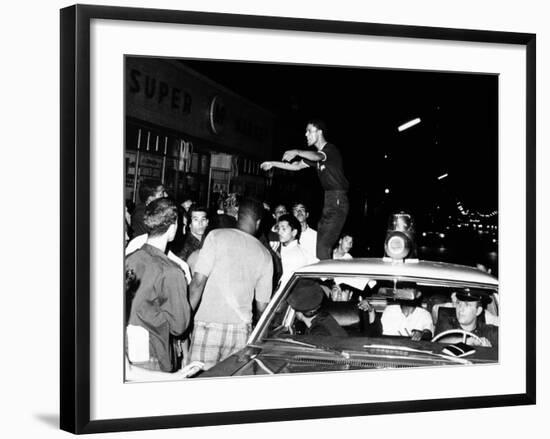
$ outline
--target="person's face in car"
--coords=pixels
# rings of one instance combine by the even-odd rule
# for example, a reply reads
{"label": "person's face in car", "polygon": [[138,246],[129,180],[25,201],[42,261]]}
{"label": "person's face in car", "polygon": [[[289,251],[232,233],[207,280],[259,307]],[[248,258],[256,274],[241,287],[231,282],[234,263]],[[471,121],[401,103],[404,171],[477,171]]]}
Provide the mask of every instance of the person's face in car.
{"label": "person's face in car", "polygon": [[456,304],[456,314],[458,322],[463,326],[467,326],[473,324],[478,316],[480,315],[483,310],[479,302],[475,301],[466,301],[458,300]]}

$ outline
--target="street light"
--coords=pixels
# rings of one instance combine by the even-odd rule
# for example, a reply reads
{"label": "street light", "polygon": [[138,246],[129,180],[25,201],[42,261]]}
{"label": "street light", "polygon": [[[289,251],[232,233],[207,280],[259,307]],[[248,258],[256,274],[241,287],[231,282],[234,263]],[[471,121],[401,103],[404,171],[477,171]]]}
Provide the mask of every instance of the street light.
{"label": "street light", "polygon": [[420,118],[416,118],[414,119],[409,121],[403,124],[398,127],[398,131],[401,132],[416,125],[421,122],[421,119]]}

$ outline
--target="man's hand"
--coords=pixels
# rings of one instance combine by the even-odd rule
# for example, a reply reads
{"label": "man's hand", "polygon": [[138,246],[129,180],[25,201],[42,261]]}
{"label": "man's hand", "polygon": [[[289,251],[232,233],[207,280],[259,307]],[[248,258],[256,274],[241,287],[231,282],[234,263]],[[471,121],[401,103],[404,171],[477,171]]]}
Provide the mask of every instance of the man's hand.
{"label": "man's hand", "polygon": [[479,341],[473,337],[469,337],[467,341],[466,340],[466,344],[471,346],[475,346],[492,347],[491,343],[488,339],[484,337],[480,337]]}
{"label": "man's hand", "polygon": [[288,162],[292,161],[299,153],[299,151],[295,149],[291,150],[289,150],[284,152],[282,160]]}
{"label": "man's hand", "polygon": [[369,312],[374,310],[374,309],[367,299],[363,299],[362,301],[358,303],[358,308],[363,311],[367,311]]}
{"label": "man's hand", "polygon": [[414,341],[419,341],[422,339],[423,331],[418,330],[414,330],[412,331],[411,340]]}
{"label": "man's hand", "polygon": [[262,162],[260,166],[262,170],[267,171],[268,171],[273,168],[273,163],[269,161]]}
{"label": "man's hand", "polygon": [[376,318],[375,311],[374,307],[373,307],[367,299],[363,299],[357,305],[360,310],[368,312],[368,314],[369,324],[373,324]]}

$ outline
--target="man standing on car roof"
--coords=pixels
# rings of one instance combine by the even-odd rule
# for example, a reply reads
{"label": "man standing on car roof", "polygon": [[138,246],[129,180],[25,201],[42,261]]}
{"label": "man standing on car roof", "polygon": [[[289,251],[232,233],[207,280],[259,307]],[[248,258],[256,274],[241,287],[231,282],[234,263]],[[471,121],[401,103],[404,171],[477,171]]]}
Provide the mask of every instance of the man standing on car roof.
{"label": "man standing on car roof", "polygon": [[[317,244],[316,248],[317,258],[322,260],[331,258],[331,252],[342,230],[348,214],[349,206],[347,195],[349,184],[344,174],[342,157],[338,149],[326,140],[327,130],[325,123],[319,120],[312,120],[307,123],[305,136],[306,136],[308,146],[314,146],[317,151],[292,149],[285,152],[281,161],[265,161],[260,166],[265,172],[274,167],[285,170],[296,171],[315,166],[321,185],[324,190],[324,204],[321,217],[317,227]],[[293,161],[298,157],[300,161]]]}
{"label": "man standing on car roof", "polygon": [[467,290],[455,292],[456,303],[455,307],[456,317],[446,318],[448,319],[438,318],[435,333],[437,335],[445,331],[453,329],[460,329],[474,334],[478,336],[480,340],[471,337],[467,339],[466,343],[470,345],[478,346],[494,347],[498,347],[498,327],[491,324],[486,324],[483,320],[484,304],[490,302],[490,297],[484,294],[474,291]]}

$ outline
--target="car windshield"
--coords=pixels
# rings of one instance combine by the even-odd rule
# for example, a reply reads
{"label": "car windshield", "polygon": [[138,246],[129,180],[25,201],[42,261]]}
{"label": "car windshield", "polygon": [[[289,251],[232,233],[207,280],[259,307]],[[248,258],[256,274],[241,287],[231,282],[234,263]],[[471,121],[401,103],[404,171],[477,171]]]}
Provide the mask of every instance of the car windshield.
{"label": "car windshield", "polygon": [[443,323],[454,322],[457,318],[457,300],[465,295],[484,298],[473,318],[482,324],[498,326],[498,293],[493,287],[429,280],[386,277],[371,277],[363,275],[348,275],[320,274],[295,276],[278,296],[260,330],[256,335],[255,344],[267,339],[288,338],[298,339],[311,333],[311,323],[304,318],[302,313],[297,313],[289,304],[289,297],[296,294],[307,295],[311,289],[322,292],[322,301],[316,315],[330,316],[344,331],[339,336],[372,338],[385,337],[395,340],[407,340],[412,338],[414,329],[422,332],[422,340],[430,340],[444,327]]}

